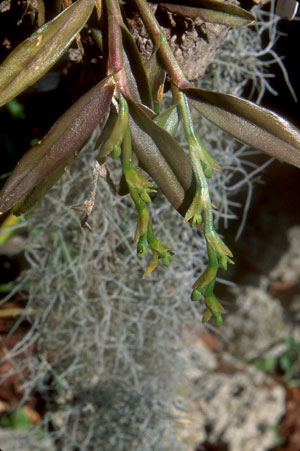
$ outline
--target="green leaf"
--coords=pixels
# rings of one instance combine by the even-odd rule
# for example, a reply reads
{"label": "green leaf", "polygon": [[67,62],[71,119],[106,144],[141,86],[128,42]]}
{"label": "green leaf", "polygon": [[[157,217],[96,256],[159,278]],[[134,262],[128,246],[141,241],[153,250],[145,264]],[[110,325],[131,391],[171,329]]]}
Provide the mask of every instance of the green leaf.
{"label": "green leaf", "polygon": [[186,207],[184,206],[190,202],[185,202],[185,192],[183,188],[158,147],[152,137],[141,126],[139,120],[135,121],[136,118],[130,116],[129,122],[133,148],[141,166],[152,178],[173,206],[179,210]]}
{"label": "green leaf", "polygon": [[224,307],[219,302],[214,295],[209,296],[205,297],[205,301],[207,306],[210,310],[213,313],[217,312],[222,313],[226,312],[225,311]]}
{"label": "green leaf", "polygon": [[[133,121],[140,131],[141,146],[144,138],[145,145],[152,149],[146,162],[141,161],[142,153],[145,154],[146,149],[134,149],[143,166],[156,182],[159,185],[160,189],[168,183],[174,183],[166,180],[157,180],[156,176],[159,170],[160,163],[151,153],[155,147],[157,154],[161,154],[160,159],[163,158],[185,191],[193,190],[194,178],[191,164],[188,156],[174,138],[165,130],[157,125],[144,111],[138,104],[128,100],[130,113]],[[174,199],[177,208],[183,200],[184,194],[181,189],[180,199]],[[133,129],[131,124],[130,128]]]}
{"label": "green leaf", "polygon": [[128,108],[127,104],[122,95],[119,91],[119,111],[117,114],[115,121],[114,122],[113,111],[110,116],[108,122],[106,129],[112,124],[109,135],[103,143],[101,149],[97,158],[100,159],[105,157],[111,153],[116,147],[120,148],[124,135],[126,129],[128,125]]}
{"label": "green leaf", "polygon": [[94,0],[78,0],[67,8],[52,20],[41,27],[30,37],[24,41],[10,53],[0,67],[0,107],[22,92],[34,83],[52,67],[57,61],[83,27],[88,19],[94,6]]}
{"label": "green leaf", "polygon": [[180,1],[176,0],[176,3],[160,1],[161,6],[169,10],[173,13],[178,14],[195,19],[195,18],[199,17],[203,20],[208,22],[221,24],[233,27],[236,26],[249,25],[257,18],[251,13],[235,5],[216,0],[188,0]]}
{"label": "green leaf", "polygon": [[260,150],[265,153],[295,166],[300,167],[300,131],[289,122],[276,114],[247,100],[230,95],[217,92],[202,90],[194,88],[189,88],[184,90],[188,97],[191,104],[205,117],[216,125],[242,142]]}
{"label": "green leaf", "polygon": [[220,254],[226,256],[233,257],[233,256],[230,250],[223,241],[220,237],[215,230],[211,230],[207,232],[205,232],[205,237],[207,241],[211,247],[213,249]]}
{"label": "green leaf", "polygon": [[199,290],[201,291],[207,287],[209,283],[215,279],[216,278],[217,270],[219,268],[214,268],[210,266],[208,266],[193,285],[193,290]]}
{"label": "green leaf", "polygon": [[[14,236],[17,231],[14,226],[21,222],[23,218],[18,218],[14,215],[10,214],[2,222],[0,228],[0,246],[1,246],[6,243]],[[0,291],[1,293],[1,288]]]}
{"label": "green leaf", "polygon": [[97,125],[109,106],[111,101],[114,89],[113,83],[111,78],[106,78],[99,83],[84,95],[68,110],[59,118],[42,140],[42,141],[25,153],[13,171],[3,188],[0,194],[0,214],[10,209],[19,200],[47,177],[55,171],[60,171],[64,165],[68,163],[69,159],[76,155],[91,133]]}
{"label": "green leaf", "polygon": [[180,120],[177,107],[176,105],[172,105],[172,106],[155,117],[153,119],[156,124],[161,127],[173,136],[175,136]]}
{"label": "green leaf", "polygon": [[[115,106],[111,103],[108,117],[102,130],[100,135],[97,139],[95,145],[95,150],[101,149],[104,143],[108,140],[112,133],[115,127],[118,117],[118,112]],[[99,155],[98,153],[98,157],[100,158]]]}

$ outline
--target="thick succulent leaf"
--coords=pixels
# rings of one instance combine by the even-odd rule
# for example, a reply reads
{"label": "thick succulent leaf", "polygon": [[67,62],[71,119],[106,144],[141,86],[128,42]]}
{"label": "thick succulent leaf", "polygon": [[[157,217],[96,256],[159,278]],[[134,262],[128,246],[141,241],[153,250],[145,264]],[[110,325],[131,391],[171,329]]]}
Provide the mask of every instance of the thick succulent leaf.
{"label": "thick succulent leaf", "polygon": [[141,102],[151,108],[153,108],[152,96],[148,76],[136,44],[132,36],[125,26],[121,27],[124,50],[124,65],[127,78],[131,94],[135,100]]}
{"label": "thick succulent leaf", "polygon": [[[193,175],[191,165],[188,157],[176,142],[172,136],[155,124],[152,121],[138,106],[133,104],[129,104],[130,114],[130,127],[133,149],[138,158],[140,164],[152,178],[173,206],[184,215],[193,195]],[[181,165],[171,167],[166,158],[165,148],[172,155],[172,164],[177,158],[181,161]],[[185,190],[180,182],[179,177],[184,182]],[[157,139],[156,133],[161,137]],[[164,139],[161,135],[165,135]],[[185,179],[182,175],[185,174]]]}
{"label": "thick succulent leaf", "polygon": [[25,213],[29,210],[44,197],[49,190],[57,183],[64,173],[67,167],[71,164],[74,159],[74,155],[71,158],[58,168],[46,177],[37,185],[30,191],[26,194],[12,207],[11,211],[17,216],[21,215]]}
{"label": "thick succulent leaf", "polygon": [[193,182],[193,172],[189,157],[184,151],[173,136],[154,122],[145,112],[143,108],[133,102],[129,101],[129,105],[130,113],[136,124],[150,136],[174,173],[182,186],[185,190],[189,190]]}
{"label": "thick succulent leaf", "polygon": [[176,14],[192,18],[200,17],[203,20],[208,22],[221,24],[233,27],[236,26],[248,25],[257,19],[253,14],[235,5],[230,4],[217,0],[182,0],[180,1],[176,0],[176,2],[168,1],[160,1],[161,6]]}
{"label": "thick succulent leaf", "polygon": [[91,14],[94,4],[94,0],[78,0],[52,20],[41,27],[30,37],[24,41],[10,53],[0,67],[0,107],[8,102],[34,83],[54,65],[75,37],[85,24]]}
{"label": "thick succulent leaf", "polygon": [[260,150],[265,153],[295,166],[300,167],[300,131],[289,122],[276,114],[249,101],[234,96],[212,91],[207,91],[194,88],[183,90],[187,95],[191,104],[206,118],[242,142]]}
{"label": "thick succulent leaf", "polygon": [[276,5],[276,14],[277,14],[283,18],[289,20],[293,20],[298,8],[298,4],[297,0],[277,0]]}
{"label": "thick succulent leaf", "polygon": [[172,170],[165,159],[160,152],[160,150],[150,135],[147,134],[134,120],[130,115],[129,121],[132,140],[133,149],[138,158],[141,165],[153,179],[159,188],[173,206],[175,208],[179,210],[184,202],[185,197],[185,193],[183,188]]}
{"label": "thick succulent leaf", "polygon": [[83,96],[68,110],[60,117],[41,141],[35,146],[25,153],[13,171],[3,188],[0,194],[0,214],[10,209],[15,203],[47,177],[67,163],[70,158],[76,154],[97,125],[109,106],[111,101],[114,89],[113,83],[111,78],[106,78],[94,87]]}

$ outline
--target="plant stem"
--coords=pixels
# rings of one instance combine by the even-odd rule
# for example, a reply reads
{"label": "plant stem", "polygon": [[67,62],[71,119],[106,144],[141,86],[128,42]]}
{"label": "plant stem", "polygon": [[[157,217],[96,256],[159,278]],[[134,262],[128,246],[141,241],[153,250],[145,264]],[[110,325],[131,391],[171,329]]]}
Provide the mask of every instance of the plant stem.
{"label": "plant stem", "polygon": [[123,94],[128,97],[131,97],[123,62],[123,44],[122,35],[120,27],[124,21],[122,19],[118,0],[106,0],[106,4],[108,21],[108,49],[109,55],[108,62],[109,65],[108,70],[108,74],[114,73],[114,78]]}
{"label": "plant stem", "polygon": [[[196,181],[196,192],[201,192],[201,205],[199,205],[199,210],[198,214],[200,215],[203,209],[206,211],[207,209],[211,208],[211,201],[210,201],[208,185],[198,153],[194,149],[198,147],[197,137],[195,133],[188,103],[185,95],[173,84],[172,89],[174,100],[178,105],[183,125],[185,135],[189,146],[190,152],[190,157]],[[204,216],[207,216],[210,218],[210,214]]]}
{"label": "plant stem", "polygon": [[179,88],[184,89],[192,86],[184,74],[175,57],[169,45],[165,35],[157,21],[154,15],[147,4],[145,0],[135,0],[136,5],[139,11],[143,21],[149,33],[154,45],[157,49],[161,59],[168,73],[172,80]]}

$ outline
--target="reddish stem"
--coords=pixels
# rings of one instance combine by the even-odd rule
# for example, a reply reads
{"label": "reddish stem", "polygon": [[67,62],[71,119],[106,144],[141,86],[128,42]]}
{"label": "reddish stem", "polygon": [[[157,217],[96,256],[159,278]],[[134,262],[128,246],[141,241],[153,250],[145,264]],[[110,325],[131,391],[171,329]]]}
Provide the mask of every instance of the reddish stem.
{"label": "reddish stem", "polygon": [[169,45],[165,35],[152,12],[149,8],[147,4],[144,0],[135,0],[136,5],[139,11],[143,21],[147,29],[154,44],[157,48],[162,61],[167,71],[173,82],[177,87],[181,89],[185,89],[192,86],[184,74],[175,57]]}
{"label": "reddish stem", "polygon": [[108,20],[108,47],[109,55],[108,62],[109,60],[108,74],[114,74],[114,78],[119,88],[124,95],[131,98],[130,92],[124,67],[123,62],[123,44],[122,35],[120,27],[123,22],[119,6],[118,0],[106,0],[106,4]]}

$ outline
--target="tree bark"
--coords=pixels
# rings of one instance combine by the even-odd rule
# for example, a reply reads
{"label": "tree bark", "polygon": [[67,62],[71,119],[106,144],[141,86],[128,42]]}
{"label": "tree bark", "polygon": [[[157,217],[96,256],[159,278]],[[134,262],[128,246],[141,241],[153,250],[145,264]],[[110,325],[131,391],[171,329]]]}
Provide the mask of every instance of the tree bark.
{"label": "tree bark", "polygon": [[[227,26],[205,22],[199,18],[195,20],[179,16],[168,11],[158,4],[150,2],[149,6],[153,11],[167,38],[177,60],[187,77],[190,81],[195,80],[202,76],[206,70],[207,66],[211,63],[223,40],[229,28]],[[143,60],[147,61],[150,57],[153,51],[153,46],[146,29],[134,6],[134,0],[128,0],[124,2],[123,7],[126,12],[129,27],[142,55]],[[234,3],[249,10],[253,5],[266,3],[271,0],[225,0],[229,3]]]}

